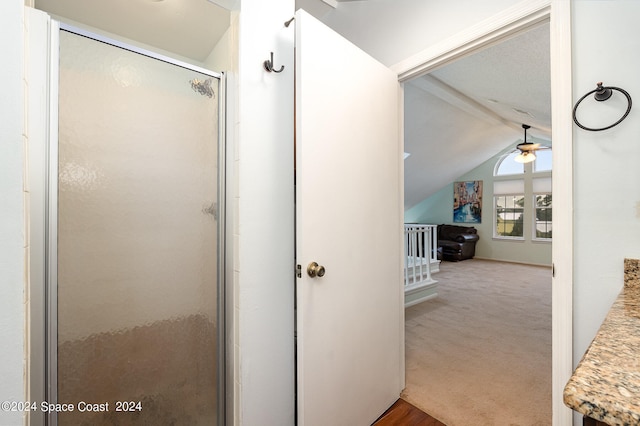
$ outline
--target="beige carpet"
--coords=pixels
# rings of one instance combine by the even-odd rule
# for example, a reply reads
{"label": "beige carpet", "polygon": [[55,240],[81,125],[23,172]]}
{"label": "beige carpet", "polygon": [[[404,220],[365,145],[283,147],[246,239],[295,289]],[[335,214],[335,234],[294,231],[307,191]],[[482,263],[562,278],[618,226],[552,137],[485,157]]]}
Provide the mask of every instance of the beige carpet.
{"label": "beige carpet", "polygon": [[551,425],[551,271],[549,267],[542,267],[473,259],[460,262],[442,262],[440,272],[433,276],[439,282],[438,297],[406,309],[406,355],[407,385],[402,397],[449,426]]}

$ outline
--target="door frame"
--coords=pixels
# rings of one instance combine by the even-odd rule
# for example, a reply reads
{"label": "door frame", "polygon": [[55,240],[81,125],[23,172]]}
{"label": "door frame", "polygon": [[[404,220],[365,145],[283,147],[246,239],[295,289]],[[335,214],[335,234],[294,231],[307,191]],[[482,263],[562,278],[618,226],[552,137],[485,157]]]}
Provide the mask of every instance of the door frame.
{"label": "door frame", "polygon": [[550,22],[552,128],[554,176],[552,187],[554,198],[554,235],[552,246],[552,408],[554,426],[572,425],[572,411],[563,404],[563,390],[572,373],[573,329],[572,309],[573,303],[573,147],[572,98],[571,37],[571,3],[564,0],[536,0],[528,2],[522,2],[482,22],[391,67],[397,74],[401,83],[429,72],[481,49],[500,42],[542,22]]}
{"label": "door frame", "polygon": [[[219,424],[225,424],[232,412],[233,400],[228,394],[230,379],[228,336],[233,325],[228,307],[232,291],[228,277],[230,255],[227,240],[229,229],[226,196],[228,154],[226,132],[227,83],[225,73],[213,71],[51,19],[47,13],[31,8],[25,8],[30,30],[27,48],[31,59],[25,73],[29,82],[27,95],[29,104],[28,119],[29,148],[27,154],[30,201],[27,207],[29,232],[28,294],[27,365],[28,401],[57,402],[57,353],[54,349],[57,344],[57,219],[58,157],[59,31],[66,31],[206,75],[219,80],[218,101],[218,150],[217,263],[217,319],[218,323],[217,348],[217,407]],[[41,411],[27,412],[27,424],[57,425],[57,416],[46,416]]]}

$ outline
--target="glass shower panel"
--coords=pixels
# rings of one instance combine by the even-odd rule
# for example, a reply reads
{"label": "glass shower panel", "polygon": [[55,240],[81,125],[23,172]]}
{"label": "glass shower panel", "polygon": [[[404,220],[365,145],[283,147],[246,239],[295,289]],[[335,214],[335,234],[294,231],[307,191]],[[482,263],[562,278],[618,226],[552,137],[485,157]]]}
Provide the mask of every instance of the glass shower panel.
{"label": "glass shower panel", "polygon": [[66,31],[60,31],[60,43],[57,324],[57,402],[73,404],[75,411],[57,415],[60,425],[181,424],[216,425],[217,339],[217,267],[218,93],[219,79]]}

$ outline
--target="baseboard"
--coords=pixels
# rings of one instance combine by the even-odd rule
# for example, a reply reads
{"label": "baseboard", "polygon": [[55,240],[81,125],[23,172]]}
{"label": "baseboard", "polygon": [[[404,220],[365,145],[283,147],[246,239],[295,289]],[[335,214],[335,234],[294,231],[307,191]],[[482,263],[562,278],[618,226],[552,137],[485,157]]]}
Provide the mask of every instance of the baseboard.
{"label": "baseboard", "polygon": [[437,289],[437,281],[433,280],[428,283],[422,283],[418,285],[414,288],[409,288],[405,290],[405,308],[415,305],[434,298],[438,296]]}
{"label": "baseboard", "polygon": [[492,261],[508,263],[525,265],[534,266],[548,267],[551,268],[552,264],[544,264],[529,262],[519,261],[507,260],[503,259],[487,258],[476,256],[474,256],[474,259],[489,261]]}
{"label": "baseboard", "polygon": [[441,260],[436,260],[432,261],[430,267],[432,268],[430,269],[432,274],[440,271],[440,266]]}

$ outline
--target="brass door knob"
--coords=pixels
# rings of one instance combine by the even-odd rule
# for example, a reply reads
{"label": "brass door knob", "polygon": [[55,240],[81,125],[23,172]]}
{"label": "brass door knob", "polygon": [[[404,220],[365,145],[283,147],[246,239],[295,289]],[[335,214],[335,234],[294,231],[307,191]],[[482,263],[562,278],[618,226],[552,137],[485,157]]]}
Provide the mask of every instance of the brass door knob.
{"label": "brass door knob", "polygon": [[326,271],[325,270],[324,266],[319,265],[315,262],[311,262],[308,266],[307,271],[308,275],[313,278],[314,277],[322,277],[324,276]]}

